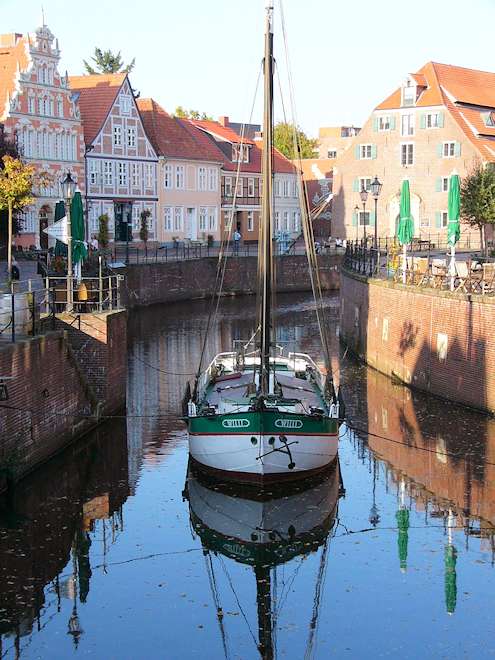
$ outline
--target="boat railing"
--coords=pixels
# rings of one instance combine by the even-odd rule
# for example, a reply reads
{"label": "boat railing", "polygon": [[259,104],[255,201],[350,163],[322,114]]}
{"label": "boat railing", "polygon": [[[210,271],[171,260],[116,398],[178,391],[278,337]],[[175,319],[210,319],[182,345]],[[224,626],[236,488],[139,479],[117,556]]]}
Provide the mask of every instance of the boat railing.
{"label": "boat railing", "polygon": [[324,392],[326,383],[326,378],[321,369],[314,361],[309,355],[303,353],[295,352],[291,352],[287,355],[290,360],[294,360],[294,369],[296,360],[299,359],[307,363],[311,367],[314,372],[314,376],[322,392]]}
{"label": "boat railing", "polygon": [[198,382],[198,387],[200,398],[211,380],[215,370],[221,362],[221,360],[227,357],[231,357],[235,358],[237,354],[236,352],[223,352],[216,355],[205,370],[201,375]]}

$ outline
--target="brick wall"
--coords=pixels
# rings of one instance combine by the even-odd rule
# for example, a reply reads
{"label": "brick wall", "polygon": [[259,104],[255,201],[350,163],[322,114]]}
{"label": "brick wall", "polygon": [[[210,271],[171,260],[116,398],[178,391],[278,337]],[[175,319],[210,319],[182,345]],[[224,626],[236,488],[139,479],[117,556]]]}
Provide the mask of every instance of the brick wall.
{"label": "brick wall", "polygon": [[379,280],[369,280],[342,270],[341,277],[341,305],[340,326],[341,338],[351,349],[379,371],[420,389],[448,399],[484,410],[495,411],[495,337],[492,332],[495,325],[495,300],[485,297],[454,294],[416,288]]}
{"label": "brick wall", "polygon": [[[124,304],[128,308],[151,304],[204,298],[210,296],[214,288],[218,258],[203,258],[203,259],[135,266],[131,265],[127,270],[126,284],[122,296]],[[257,258],[253,257],[228,258],[225,274],[223,290],[226,295],[239,295],[256,293]],[[277,277],[277,288],[279,292],[291,292],[310,291],[310,285],[306,255],[284,257],[276,259]],[[342,260],[341,255],[324,255],[319,258],[323,288],[327,290],[338,289],[339,283],[339,267]]]}

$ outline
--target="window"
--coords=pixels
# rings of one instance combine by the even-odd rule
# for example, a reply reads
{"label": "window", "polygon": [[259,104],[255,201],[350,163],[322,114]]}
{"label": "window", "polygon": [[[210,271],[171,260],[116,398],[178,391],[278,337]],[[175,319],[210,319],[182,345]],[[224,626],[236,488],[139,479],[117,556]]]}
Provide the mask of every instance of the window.
{"label": "window", "polygon": [[173,169],[172,165],[165,165],[164,168],[164,188],[167,189],[171,189],[173,186]]}
{"label": "window", "polygon": [[119,186],[127,186],[127,163],[121,162],[119,163],[118,164],[118,180]]}
{"label": "window", "polygon": [[293,231],[297,233],[301,232],[300,231],[300,212],[298,211],[293,211]]}
{"label": "window", "polygon": [[38,114],[43,115],[44,113],[44,104],[43,99],[44,98],[40,97],[38,99]]}
{"label": "window", "polygon": [[284,211],[283,214],[283,229],[284,231],[288,231],[290,230],[289,223],[289,211]]}
{"label": "window", "polygon": [[449,178],[447,177],[442,177],[441,180],[441,191],[444,192],[448,192],[449,186]]}
{"label": "window", "polygon": [[429,228],[430,226],[430,222],[429,218],[421,218],[420,223],[421,228]]}
{"label": "window", "polygon": [[[198,190],[203,191],[207,190],[207,172],[206,167],[198,167]],[[205,212],[206,214],[206,208],[205,210],[204,208]]]}
{"label": "window", "polygon": [[482,113],[482,117],[484,120],[485,125],[489,127],[495,127],[495,112],[489,112],[485,113]]}
{"label": "window", "polygon": [[456,143],[452,141],[448,142],[444,142],[443,145],[443,158],[451,158],[455,156],[456,154]]}
{"label": "window", "polygon": [[368,211],[359,211],[359,225],[362,226],[369,226],[370,224],[370,212]]}
{"label": "window", "polygon": [[90,211],[90,229],[95,232],[99,230],[99,218],[98,207],[94,206],[91,206]]}
{"label": "window", "polygon": [[224,196],[227,197],[232,197],[232,177],[225,177],[224,182]]}
{"label": "window", "polygon": [[129,127],[127,130],[127,146],[130,147],[135,147],[136,145],[136,128],[134,127]]}
{"label": "window", "polygon": [[94,160],[92,160],[90,164],[90,184],[95,185],[98,183],[98,161]]}
{"label": "window", "polygon": [[284,179],[283,182],[283,196],[285,197],[289,197],[289,181],[286,179]]}
{"label": "window", "polygon": [[249,148],[247,144],[238,144],[234,143],[232,146],[232,162],[240,162],[249,163]]}
{"label": "window", "polygon": [[295,179],[293,181],[293,197],[296,198],[297,198],[299,193],[298,190],[298,181],[299,180]]}
{"label": "window", "polygon": [[140,164],[138,163],[132,163],[132,185],[135,189],[140,187]]}
{"label": "window", "polygon": [[131,101],[130,97],[126,95],[122,95],[120,98],[120,109],[123,115],[124,114],[129,114],[131,110]]}
{"label": "window", "polygon": [[280,215],[281,215],[279,211],[275,211],[275,231],[279,232],[280,230],[281,232],[281,224]]}
{"label": "window", "polygon": [[179,189],[184,189],[185,185],[185,167],[182,165],[177,165],[176,168],[175,173],[176,177],[175,175],[176,188]]}
{"label": "window", "polygon": [[281,195],[281,183],[279,179],[275,179],[274,184],[274,196],[280,197]]}
{"label": "window", "polygon": [[405,166],[410,166],[414,164],[414,143],[405,143],[401,145],[401,165],[407,167]]}
{"label": "window", "polygon": [[172,207],[165,207],[164,210],[164,227],[165,231],[171,232],[173,229],[173,223],[172,219],[173,215],[173,211]]}
{"label": "window", "polygon": [[414,135],[414,114],[404,114],[401,118],[401,136],[410,136]]}
{"label": "window", "polygon": [[255,182],[254,178],[250,178],[252,177],[248,178],[248,197],[254,197],[255,195]]}
{"label": "window", "polygon": [[446,228],[448,225],[448,211],[442,211],[441,214],[441,226],[442,228]]}
{"label": "window", "polygon": [[247,230],[251,233],[254,229],[254,212],[252,211],[248,211],[247,216]]}
{"label": "window", "polygon": [[243,181],[242,177],[239,177],[238,182],[237,180],[236,193],[237,197],[243,197]]}
{"label": "window", "polygon": [[57,99],[57,113],[60,118],[63,118],[64,114],[64,110],[63,101],[62,97],[59,96]]}
{"label": "window", "polygon": [[122,142],[122,129],[120,125],[117,125],[113,127],[113,142],[114,146],[121,146]]}
{"label": "window", "polygon": [[427,113],[425,119],[425,127],[428,128],[436,128],[441,126],[440,115],[440,113]]}
{"label": "window", "polygon": [[30,114],[34,114],[35,112],[35,97],[31,95],[28,98],[28,111]]}
{"label": "window", "polygon": [[208,227],[209,231],[216,231],[217,229],[217,209],[214,207],[210,207],[208,210]]}
{"label": "window", "polygon": [[380,116],[378,119],[378,131],[389,131],[391,127],[390,116]]}
{"label": "window", "polygon": [[208,171],[208,190],[211,191],[217,191],[218,187],[218,179],[217,172],[216,168],[209,168]]}
{"label": "window", "polygon": [[359,179],[359,192],[364,188],[367,192],[371,192],[371,185],[372,179],[369,177],[362,177],[360,178]]}
{"label": "window", "polygon": [[113,162],[111,161],[105,161],[104,164],[104,184],[107,186],[112,186],[113,184]]}
{"label": "window", "polygon": [[232,211],[225,211],[224,214],[224,226],[225,232],[230,232],[231,230],[232,225],[233,213]]}
{"label": "window", "polygon": [[416,99],[416,86],[409,83],[408,82],[408,86],[403,87],[403,106],[414,106]]}
{"label": "window", "polygon": [[372,157],[373,152],[372,145],[370,144],[361,144],[363,145],[359,145],[360,155],[360,159],[371,159]]}
{"label": "window", "polygon": [[208,213],[206,208],[204,207],[200,207],[199,212],[199,230],[203,232],[206,232],[207,228],[208,218]]}
{"label": "window", "polygon": [[333,159],[337,158],[337,151],[333,149],[327,151],[327,158],[329,159]]}
{"label": "window", "polygon": [[153,182],[154,178],[153,173],[153,165],[151,164],[146,164],[146,188],[149,190],[153,189]]}
{"label": "window", "polygon": [[177,231],[181,231],[183,226],[183,208],[181,207],[175,207],[174,214],[174,230]]}

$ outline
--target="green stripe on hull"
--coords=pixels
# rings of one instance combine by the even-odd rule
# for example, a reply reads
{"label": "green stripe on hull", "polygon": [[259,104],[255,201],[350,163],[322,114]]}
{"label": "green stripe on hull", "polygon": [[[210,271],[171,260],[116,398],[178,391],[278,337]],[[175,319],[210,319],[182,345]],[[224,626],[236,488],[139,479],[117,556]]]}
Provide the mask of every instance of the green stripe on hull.
{"label": "green stripe on hull", "polygon": [[188,421],[190,434],[226,435],[235,434],[249,434],[258,435],[262,434],[287,435],[299,434],[304,435],[308,434],[319,435],[338,433],[338,420],[333,418],[310,416],[270,411],[262,412],[245,412],[232,414],[191,417]]}

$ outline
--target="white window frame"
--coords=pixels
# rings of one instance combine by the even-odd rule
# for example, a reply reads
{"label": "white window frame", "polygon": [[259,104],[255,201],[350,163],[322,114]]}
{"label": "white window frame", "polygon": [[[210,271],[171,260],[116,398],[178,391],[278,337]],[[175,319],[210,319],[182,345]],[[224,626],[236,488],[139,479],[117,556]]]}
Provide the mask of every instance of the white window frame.
{"label": "white window frame", "polygon": [[200,233],[201,232],[205,232],[207,231],[208,223],[208,211],[206,207],[200,207],[199,210],[199,221],[198,225]]}
{"label": "white window frame", "polygon": [[127,127],[127,146],[131,148],[135,148],[136,147],[136,143],[137,135],[136,127]]}
{"label": "white window frame", "polygon": [[208,230],[213,232],[217,231],[217,208],[215,207],[209,207],[208,210]]}
{"label": "white window frame", "polygon": [[[410,137],[414,136],[415,132],[415,113],[405,113],[401,115],[401,137]],[[406,118],[407,120],[407,126],[406,123]]]}
{"label": "white window frame", "polygon": [[329,159],[333,159],[337,158],[337,150],[335,149],[331,149],[327,150],[327,158]]}
{"label": "white window frame", "polygon": [[164,167],[164,189],[172,189],[173,187],[173,166],[167,163]]}
{"label": "white window frame", "polygon": [[233,219],[233,211],[231,210],[227,210],[229,211],[224,211],[224,230],[226,233],[231,231]]}
{"label": "white window frame", "polygon": [[90,166],[90,170],[89,175],[90,185],[97,185],[98,183],[98,161],[95,160],[91,160]]}
{"label": "white window frame", "polygon": [[172,232],[174,224],[173,225],[174,213],[173,207],[167,206],[165,207],[164,208],[164,231],[168,232]]}
{"label": "white window frame", "polygon": [[[402,167],[410,167],[414,165],[414,142],[404,142],[400,144],[400,163]],[[410,157],[410,153],[412,153],[412,158],[410,163],[409,161]],[[402,157],[405,152],[405,158]]]}
{"label": "white window frame", "polygon": [[444,229],[448,227],[448,210],[443,210],[439,213],[441,213],[441,228]]}
{"label": "white window frame", "polygon": [[361,228],[362,226],[370,227],[371,215],[370,211],[359,210],[358,215],[358,223]]}
{"label": "white window frame", "polygon": [[175,184],[176,189],[181,190],[185,189],[185,166],[183,165],[176,165],[175,168]]}
{"label": "white window frame", "polygon": [[287,231],[286,232],[290,231],[290,226],[289,224],[290,220],[289,211],[284,209],[283,214],[283,231]]}
{"label": "white window frame", "polygon": [[120,125],[114,125],[113,128],[113,146],[122,146],[122,126]]}
{"label": "white window frame", "polygon": [[363,185],[365,189],[369,194],[371,192],[371,188],[372,178],[370,177],[360,177],[359,180],[359,192],[363,189]]}
{"label": "white window frame", "polygon": [[293,230],[296,234],[300,232],[300,211],[296,210],[292,213]]}
{"label": "white window frame", "polygon": [[104,161],[104,185],[107,186],[113,186],[113,176],[114,172],[113,161]]}
{"label": "white window frame", "polygon": [[288,196],[289,198],[289,183],[288,179],[283,179],[282,185],[283,197],[287,198]]}
{"label": "white window frame", "polygon": [[207,189],[207,168],[203,166],[199,166],[197,170],[198,190],[201,191],[206,191]]}
{"label": "white window frame", "polygon": [[127,187],[127,163],[125,162],[119,162],[118,165],[118,186],[121,187]]}
{"label": "white window frame", "polygon": [[280,179],[276,178],[274,181],[274,193],[273,191],[274,196],[279,197],[281,196],[281,183]]}
{"label": "white window frame", "polygon": [[247,191],[248,197],[254,197],[255,195],[255,178],[253,177],[248,177],[247,182]]}
{"label": "white window frame", "polygon": [[441,191],[444,192],[448,192],[449,186],[449,177],[441,177],[442,184],[441,185]]}
{"label": "white window frame", "polygon": [[442,144],[442,158],[454,158],[455,156],[455,150],[456,142],[454,141],[444,141]]}
{"label": "white window frame", "polygon": [[377,129],[378,127],[378,132],[383,132],[390,131],[390,124],[391,116],[389,115],[380,115],[378,118],[378,122]]}
{"label": "white window frame", "polygon": [[132,167],[131,168],[132,172],[131,176],[132,180],[132,187],[135,188],[140,188],[141,184],[141,182],[140,163],[132,163]]}
{"label": "white window frame", "polygon": [[360,144],[359,147],[360,159],[363,160],[371,160],[372,158],[373,148],[372,150],[373,145],[371,143],[367,143],[365,144]]}
{"label": "white window frame", "polygon": [[183,227],[184,209],[183,207],[174,207],[174,231],[182,231]]}
{"label": "white window frame", "polygon": [[209,168],[208,169],[208,190],[212,192],[216,192],[218,188],[218,173],[216,168],[212,167],[211,167]]}
{"label": "white window frame", "polygon": [[242,198],[244,193],[243,192],[243,177],[239,176],[236,187],[236,194],[237,198]]}
{"label": "white window frame", "polygon": [[127,95],[122,94],[120,98],[120,110],[122,114],[126,114],[126,115],[130,114],[131,110],[131,98]]}
{"label": "white window frame", "polygon": [[275,211],[275,230],[276,232],[280,232],[281,230],[281,215],[280,211]]}
{"label": "white window frame", "polygon": [[231,176],[226,176],[224,179],[224,196],[227,197],[232,197],[233,195],[233,180]]}
{"label": "white window frame", "polygon": [[[425,128],[428,129],[440,128],[439,124],[440,114],[439,112],[433,112],[431,113],[427,113],[425,119]],[[432,118],[436,118],[434,122],[433,123]]]}
{"label": "white window frame", "polygon": [[145,175],[146,176],[145,185],[146,189],[150,190],[153,189],[153,179],[154,181],[153,172],[153,164],[149,163],[146,164]]}
{"label": "white window frame", "polygon": [[254,211],[248,211],[247,214],[247,231],[251,232],[254,231]]}

